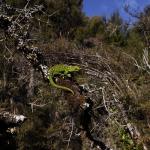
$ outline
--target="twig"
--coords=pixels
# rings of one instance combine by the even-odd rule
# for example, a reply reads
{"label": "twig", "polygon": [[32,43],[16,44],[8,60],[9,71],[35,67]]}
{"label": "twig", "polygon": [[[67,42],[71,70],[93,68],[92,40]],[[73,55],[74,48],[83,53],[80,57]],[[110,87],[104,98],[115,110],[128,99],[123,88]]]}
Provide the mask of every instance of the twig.
{"label": "twig", "polygon": [[66,150],[68,150],[71,139],[73,133],[74,123],[73,118],[71,118],[71,130],[70,135],[68,141],[68,142]]}

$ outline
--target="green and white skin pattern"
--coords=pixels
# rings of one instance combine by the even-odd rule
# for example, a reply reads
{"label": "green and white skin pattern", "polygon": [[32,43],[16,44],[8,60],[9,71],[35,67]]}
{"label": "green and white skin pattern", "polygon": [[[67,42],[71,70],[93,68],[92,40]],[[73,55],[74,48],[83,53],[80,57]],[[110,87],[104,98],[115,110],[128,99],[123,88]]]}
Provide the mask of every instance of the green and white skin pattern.
{"label": "green and white skin pattern", "polygon": [[56,65],[51,67],[48,71],[48,78],[51,86],[55,87],[56,88],[62,89],[70,92],[74,95],[74,91],[69,88],[64,86],[58,85],[54,82],[53,77],[56,75],[70,76],[70,73],[75,72],[81,71],[79,70],[82,69],[78,66],[75,66],[62,64],[58,64]]}

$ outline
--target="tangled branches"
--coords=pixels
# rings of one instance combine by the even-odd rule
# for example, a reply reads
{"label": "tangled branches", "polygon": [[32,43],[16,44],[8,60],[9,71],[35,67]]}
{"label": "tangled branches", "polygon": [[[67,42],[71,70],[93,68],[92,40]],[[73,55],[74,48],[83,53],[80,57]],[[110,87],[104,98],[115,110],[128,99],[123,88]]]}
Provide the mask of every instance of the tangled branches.
{"label": "tangled branches", "polygon": [[[35,68],[40,70],[42,73],[44,78],[47,79],[48,75],[48,72],[47,67],[40,49],[36,47],[32,46],[30,46],[30,36],[29,34],[30,24],[34,14],[42,11],[42,6],[36,6],[32,8],[27,8],[28,6],[28,2],[24,8],[24,9],[11,8],[11,7],[5,4],[0,7],[2,11],[7,12],[0,15],[0,28],[4,30],[5,36],[8,38],[13,38],[15,42],[17,51],[22,53],[25,57]],[[89,140],[93,141],[95,145],[99,147],[103,150],[109,149],[105,144],[98,139],[93,136],[90,131],[89,125],[91,124],[91,115],[92,107],[90,103],[85,101],[81,105],[82,109],[80,111],[79,116],[82,116],[81,126],[82,126],[84,131],[85,131],[87,136]],[[18,14],[13,16],[8,16],[10,10],[14,12]],[[73,133],[71,132],[70,136],[69,140],[70,139]],[[85,107],[83,109],[83,106],[87,106]]]}
{"label": "tangled branches", "polygon": [[[135,98],[136,96],[136,88],[134,89],[131,85],[128,80],[123,79],[123,77],[116,74],[113,70],[111,63],[107,57],[105,58],[97,53],[92,55],[87,54],[75,53],[71,53],[68,57],[66,52],[63,56],[63,53],[59,55],[57,53],[56,55],[58,63],[62,63],[59,56],[63,57],[63,63],[69,62],[69,63],[81,66],[87,78],[86,84],[80,85],[74,80],[69,80],[71,87],[75,86],[76,92],[75,97],[72,97],[66,93],[63,95],[67,101],[70,105],[70,112],[69,117],[67,116],[65,117],[64,126],[67,135],[70,135],[63,141],[67,141],[67,148],[68,150],[71,141],[74,137],[78,137],[78,139],[82,139],[83,136],[88,139],[93,145],[99,149],[106,150],[111,149],[106,146],[114,142],[109,143],[106,139],[108,134],[109,138],[109,139],[113,139],[114,134],[113,131],[119,128],[122,131],[118,131],[121,135],[125,136],[128,143],[134,147],[136,140],[140,138],[138,131],[134,125],[130,123],[127,114],[124,104],[122,99],[128,94]],[[44,78],[48,82],[48,65],[47,67],[48,62],[46,62],[44,57],[42,51],[31,42],[32,40],[30,33],[32,26],[32,20],[37,13],[43,13],[43,6],[37,6],[30,8],[28,7],[29,1],[23,9],[13,8],[5,4],[0,7],[2,13],[0,16],[0,28],[4,30],[5,35],[6,39],[9,38],[14,39],[16,51],[22,53],[25,58],[31,63],[34,68],[40,70]],[[144,68],[149,68],[148,56],[148,52],[145,51],[143,56]],[[33,102],[28,104],[32,106],[32,112],[34,107],[44,107],[46,104],[38,104],[38,99]],[[55,114],[56,119],[60,119],[59,112]],[[51,54],[49,58],[48,57],[49,61],[53,61],[53,55]],[[53,133],[46,138],[54,138]],[[110,129],[110,133],[106,132],[107,131],[103,129]],[[9,11],[13,12],[11,17]],[[112,131],[111,125],[114,127]],[[67,57],[70,60],[68,62]]]}

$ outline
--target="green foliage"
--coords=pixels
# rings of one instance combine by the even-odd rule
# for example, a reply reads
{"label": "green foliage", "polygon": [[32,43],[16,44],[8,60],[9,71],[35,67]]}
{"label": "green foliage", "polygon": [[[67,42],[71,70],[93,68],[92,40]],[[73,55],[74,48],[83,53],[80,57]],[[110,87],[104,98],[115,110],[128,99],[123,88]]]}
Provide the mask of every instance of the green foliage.
{"label": "green foliage", "polygon": [[55,12],[56,12],[54,16],[53,14],[49,19],[49,20],[52,25],[53,30],[58,37],[61,36],[69,37],[70,38],[74,37],[74,32],[75,32],[77,27],[82,25],[83,23],[82,2],[84,1],[80,0],[70,0],[72,1],[66,0],[58,0],[56,1],[47,1],[46,5],[48,13],[51,14]]}
{"label": "green foliage", "polygon": [[116,46],[120,46],[121,47],[126,45],[127,43],[127,30],[128,26],[125,24],[120,16],[119,12],[117,11],[118,12],[114,12],[111,17],[108,21],[106,28],[105,36],[105,40],[110,43]]}
{"label": "green foliage", "polygon": [[105,26],[103,21],[101,17],[95,16],[97,17],[92,17],[89,21],[87,25],[87,31],[89,36],[91,37],[92,36],[96,36],[98,34],[103,34],[104,32],[104,26]]}
{"label": "green foliage", "polygon": [[143,51],[144,46],[144,42],[142,41],[142,37],[141,36],[136,29],[131,29],[133,30],[129,30],[128,35],[127,43],[128,47],[128,50],[130,50],[129,54],[130,53],[136,55],[134,56],[139,56],[140,54],[140,57]]}
{"label": "green foliage", "polygon": [[77,29],[75,33],[75,41],[80,44],[83,44],[84,42],[84,38],[85,40],[88,36],[87,29],[86,31],[85,27],[81,27],[77,28]]}
{"label": "green foliage", "polygon": [[119,135],[121,140],[122,146],[120,147],[124,150],[143,150],[143,148],[142,144],[140,144],[134,143],[134,142],[130,135],[128,131],[127,131],[123,128],[119,128]]}
{"label": "green foliage", "polygon": [[145,43],[145,44],[148,48],[150,45],[150,5],[146,6],[143,12],[141,12],[139,19],[136,26],[138,30],[140,35],[141,35],[143,43],[144,41]]}
{"label": "green foliage", "polygon": [[119,128],[119,133],[122,143],[122,147],[123,145],[124,150],[128,149],[131,150],[131,146],[132,148],[134,144],[129,134],[130,133],[126,133],[128,132],[124,130],[126,129],[121,128],[120,130]]}
{"label": "green foliage", "polygon": [[111,22],[116,25],[122,25],[123,21],[120,15],[119,11],[117,11],[113,13],[110,19],[110,23]]}
{"label": "green foliage", "polygon": [[121,29],[115,29],[117,30],[113,33],[109,32],[111,33],[105,33],[107,34],[105,39],[110,43],[111,43],[116,46],[125,46],[126,44],[126,38],[124,34],[119,30]]}

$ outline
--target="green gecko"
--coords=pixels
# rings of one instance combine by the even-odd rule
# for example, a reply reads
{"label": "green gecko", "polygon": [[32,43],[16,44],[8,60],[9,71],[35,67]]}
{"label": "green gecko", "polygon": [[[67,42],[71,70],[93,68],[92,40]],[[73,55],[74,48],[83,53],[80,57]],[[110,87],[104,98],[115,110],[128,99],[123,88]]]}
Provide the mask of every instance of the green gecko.
{"label": "green gecko", "polygon": [[69,88],[59,85],[56,84],[53,79],[54,76],[57,75],[70,76],[70,73],[79,71],[81,68],[78,66],[74,66],[62,64],[57,64],[59,65],[56,65],[52,67],[48,70],[48,77],[50,84],[54,87],[59,88],[64,90],[69,91],[74,95],[73,89],[72,91],[70,88]]}

